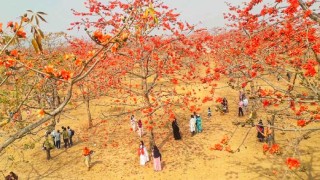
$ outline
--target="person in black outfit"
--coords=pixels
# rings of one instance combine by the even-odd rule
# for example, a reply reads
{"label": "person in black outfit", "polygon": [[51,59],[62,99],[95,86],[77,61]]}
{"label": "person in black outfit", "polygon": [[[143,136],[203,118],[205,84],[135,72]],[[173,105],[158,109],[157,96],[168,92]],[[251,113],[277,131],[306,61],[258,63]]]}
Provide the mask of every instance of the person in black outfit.
{"label": "person in black outfit", "polygon": [[181,138],[180,132],[176,119],[174,119],[172,123],[173,133],[175,141],[176,140],[180,140]]}
{"label": "person in black outfit", "polygon": [[256,127],[257,127],[257,137],[259,141],[260,142],[264,142],[264,127],[262,121],[261,119]]}

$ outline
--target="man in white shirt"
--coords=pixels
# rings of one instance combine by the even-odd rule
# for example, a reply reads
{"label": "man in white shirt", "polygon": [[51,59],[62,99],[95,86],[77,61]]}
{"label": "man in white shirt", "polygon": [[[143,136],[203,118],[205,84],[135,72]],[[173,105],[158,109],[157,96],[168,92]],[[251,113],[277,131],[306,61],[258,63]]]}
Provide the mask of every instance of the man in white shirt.
{"label": "man in white shirt", "polygon": [[196,127],[196,120],[193,114],[192,116],[191,114],[190,125],[191,136],[194,136]]}

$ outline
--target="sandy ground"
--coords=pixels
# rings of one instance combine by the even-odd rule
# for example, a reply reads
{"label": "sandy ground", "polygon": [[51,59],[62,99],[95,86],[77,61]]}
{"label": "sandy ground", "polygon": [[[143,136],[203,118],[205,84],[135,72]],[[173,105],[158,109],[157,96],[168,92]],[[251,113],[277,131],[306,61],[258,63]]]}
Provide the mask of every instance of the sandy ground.
{"label": "sandy ground", "polygon": [[[214,111],[215,102],[209,102],[202,105],[202,109],[200,113],[203,118],[203,132],[191,137],[189,131],[189,117],[191,112],[184,113],[179,112],[178,121],[182,135],[182,141],[174,141],[171,129],[165,128],[155,129],[155,139],[163,156],[163,172],[153,172],[153,161],[149,162],[143,167],[139,165],[139,158],[137,152],[139,141],[137,133],[130,131],[129,119],[125,117],[121,119],[109,119],[100,123],[99,112],[104,108],[92,106],[92,111],[96,126],[88,132],[85,131],[86,117],[84,106],[69,114],[73,119],[63,116],[61,121],[57,126],[58,128],[69,125],[76,130],[73,147],[66,149],[55,149],[51,151],[53,159],[47,162],[45,152],[41,150],[41,143],[37,143],[34,149],[26,150],[22,153],[18,152],[13,153],[10,149],[3,157],[14,157],[14,163],[10,160],[3,158],[0,163],[0,169],[6,174],[11,171],[16,172],[22,180],[27,179],[64,179],[68,180],[109,179],[219,179],[320,179],[320,154],[319,133],[315,133],[306,141],[302,142],[300,148],[302,164],[302,169],[293,171],[288,169],[285,164],[286,156],[264,155],[262,149],[262,144],[256,140],[256,128],[242,127],[237,127],[232,124],[233,120],[245,121],[248,115],[241,118],[237,118],[237,105],[236,101],[238,93],[234,90],[217,90],[215,97],[227,96],[230,106],[230,113],[223,115]],[[239,152],[231,153],[224,151],[218,151],[210,149],[226,135],[230,136],[234,133],[229,143],[232,150],[236,150],[248,132],[248,136]],[[86,169],[82,155],[83,146],[87,146],[95,151],[92,160],[92,167],[90,171]],[[294,134],[281,134],[277,131],[276,138],[284,153],[288,147],[283,147],[287,138]],[[206,111],[209,106],[214,110],[211,118],[206,118]],[[147,145],[149,138],[147,134],[142,137]],[[89,141],[82,141],[87,137]]]}

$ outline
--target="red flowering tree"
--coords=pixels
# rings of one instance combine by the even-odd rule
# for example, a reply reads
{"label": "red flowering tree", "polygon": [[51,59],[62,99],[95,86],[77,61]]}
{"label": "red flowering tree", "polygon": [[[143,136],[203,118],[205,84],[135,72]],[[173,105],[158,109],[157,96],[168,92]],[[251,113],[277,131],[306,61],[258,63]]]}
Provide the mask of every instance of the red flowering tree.
{"label": "red flowering tree", "polygon": [[[169,120],[174,120],[176,109],[181,108],[185,110],[189,109],[191,112],[199,110],[196,104],[201,101],[194,96],[196,88],[189,85],[198,81],[203,77],[201,67],[210,65],[203,57],[208,49],[207,44],[212,36],[204,30],[195,30],[193,26],[178,20],[179,15],[165,5],[160,1],[143,1],[137,0],[132,3],[125,3],[116,1],[110,3],[110,8],[106,8],[106,5],[98,1],[89,1],[87,4],[88,12],[74,12],[75,15],[83,15],[87,17],[81,22],[76,22],[72,24],[80,29],[85,28],[93,41],[99,46],[104,46],[105,41],[110,40],[111,34],[118,31],[109,28],[122,26],[123,22],[127,21],[131,24],[121,29],[119,39],[111,40],[112,45],[111,52],[106,54],[106,58],[98,66],[92,77],[100,77],[91,80],[91,86],[100,92],[104,92],[104,96],[109,97],[109,102],[105,103],[105,107],[120,107],[123,111],[112,114],[102,113],[108,118],[123,115],[130,115],[138,112],[142,113],[141,117],[145,117],[147,127],[150,131],[156,126],[165,123]],[[213,98],[207,97],[203,101],[209,101]],[[154,114],[157,114],[156,119],[159,121],[155,121]]]}
{"label": "red flowering tree", "polygon": [[[297,131],[303,127],[306,133],[299,133],[298,138],[293,138],[292,142],[297,146],[306,134],[313,133],[320,128],[308,128],[308,125],[317,125],[311,122],[319,120],[320,101],[319,86],[319,79],[320,75],[319,66],[320,61],[319,36],[319,14],[312,9],[317,6],[316,1],[290,0],[286,1],[278,0],[268,2],[261,0],[252,0],[242,6],[237,6],[229,5],[231,13],[225,14],[225,18],[230,21],[230,28],[228,31],[224,30],[214,38],[214,55],[217,62],[216,71],[220,74],[226,75],[229,79],[229,85],[236,89],[247,89],[250,95],[253,111],[258,111],[262,109],[270,115],[270,126],[275,137],[274,130],[291,131]],[[278,151],[279,147],[274,145],[271,147],[265,145],[264,150],[273,153]],[[289,167],[299,167],[292,160],[288,160]],[[293,128],[289,128],[293,122],[296,126]],[[249,90],[246,86],[250,86]]]}

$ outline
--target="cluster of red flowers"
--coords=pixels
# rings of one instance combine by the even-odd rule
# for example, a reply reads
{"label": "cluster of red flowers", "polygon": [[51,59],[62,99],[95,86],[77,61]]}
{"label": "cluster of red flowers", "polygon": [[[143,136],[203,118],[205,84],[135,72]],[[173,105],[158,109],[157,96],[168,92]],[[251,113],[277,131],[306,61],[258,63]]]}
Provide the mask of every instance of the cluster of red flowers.
{"label": "cluster of red flowers", "polygon": [[264,154],[269,151],[270,154],[279,154],[280,152],[280,146],[277,144],[273,144],[270,148],[268,144],[264,144],[263,147],[263,152]]}
{"label": "cluster of red flowers", "polygon": [[299,160],[298,160],[294,158],[290,158],[292,157],[288,158],[287,157],[286,163],[290,170],[291,169],[300,167],[300,163]]}

